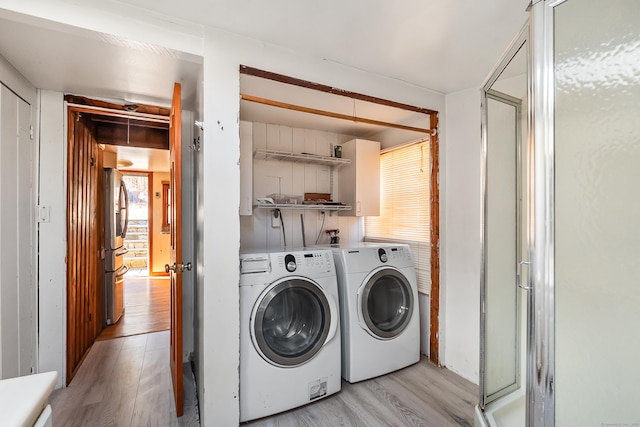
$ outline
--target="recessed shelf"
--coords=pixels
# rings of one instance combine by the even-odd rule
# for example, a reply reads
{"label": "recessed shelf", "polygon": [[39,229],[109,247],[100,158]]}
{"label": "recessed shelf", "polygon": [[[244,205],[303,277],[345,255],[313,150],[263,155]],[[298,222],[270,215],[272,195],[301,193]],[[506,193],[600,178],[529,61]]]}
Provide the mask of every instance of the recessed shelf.
{"label": "recessed shelf", "polygon": [[262,160],[282,160],[294,162],[300,162],[317,164],[331,166],[340,166],[352,163],[350,159],[304,153],[293,153],[273,150],[259,149],[254,152],[254,158]]}
{"label": "recessed shelf", "polygon": [[340,205],[328,205],[306,204],[273,204],[268,203],[264,204],[259,204],[255,205],[256,208],[265,209],[286,209],[309,210],[339,211],[351,210],[352,206]]}

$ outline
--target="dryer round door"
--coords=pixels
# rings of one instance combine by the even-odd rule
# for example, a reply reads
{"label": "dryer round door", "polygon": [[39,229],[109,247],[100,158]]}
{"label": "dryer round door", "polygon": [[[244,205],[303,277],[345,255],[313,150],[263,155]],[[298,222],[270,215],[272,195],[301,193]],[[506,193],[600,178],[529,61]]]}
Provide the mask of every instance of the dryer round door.
{"label": "dryer round door", "polygon": [[301,277],[290,277],[273,283],[260,297],[254,307],[252,319],[252,334],[256,348],[265,360],[277,366],[291,367],[303,364],[311,359],[320,351],[328,336],[333,314],[324,291],[314,281]]}
{"label": "dryer round door", "polygon": [[359,291],[359,304],[361,319],[364,323],[363,327],[373,336],[380,339],[391,339],[399,335],[409,325],[414,307],[414,301],[412,288],[406,277],[399,271],[393,268],[387,267],[373,272],[361,287]]}

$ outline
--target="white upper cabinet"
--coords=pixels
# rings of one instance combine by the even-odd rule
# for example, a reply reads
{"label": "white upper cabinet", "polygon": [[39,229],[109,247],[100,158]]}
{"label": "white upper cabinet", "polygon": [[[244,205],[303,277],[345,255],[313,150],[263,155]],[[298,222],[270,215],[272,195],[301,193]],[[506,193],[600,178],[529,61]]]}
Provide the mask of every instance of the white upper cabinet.
{"label": "white upper cabinet", "polygon": [[360,139],[354,139],[342,144],[342,158],[350,159],[351,163],[341,167],[339,171],[338,185],[339,189],[339,199],[347,205],[352,206],[351,210],[340,211],[340,215],[351,216],[378,216],[380,212],[380,142]]}

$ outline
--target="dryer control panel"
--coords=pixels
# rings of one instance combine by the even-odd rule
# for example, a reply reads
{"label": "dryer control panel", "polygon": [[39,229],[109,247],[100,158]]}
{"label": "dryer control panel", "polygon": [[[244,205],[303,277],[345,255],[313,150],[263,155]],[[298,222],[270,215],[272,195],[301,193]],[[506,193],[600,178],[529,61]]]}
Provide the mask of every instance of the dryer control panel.
{"label": "dryer control panel", "polygon": [[405,247],[401,246],[399,247],[388,247],[384,249],[386,253],[388,260],[411,260],[410,251]]}

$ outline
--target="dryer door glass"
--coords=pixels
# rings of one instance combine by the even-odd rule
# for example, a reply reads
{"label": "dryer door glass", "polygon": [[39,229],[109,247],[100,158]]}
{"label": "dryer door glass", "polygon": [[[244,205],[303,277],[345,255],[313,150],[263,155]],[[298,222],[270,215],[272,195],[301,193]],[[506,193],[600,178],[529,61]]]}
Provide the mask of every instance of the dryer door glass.
{"label": "dryer door glass", "polygon": [[370,333],[376,337],[384,339],[389,339],[398,336],[406,327],[411,319],[414,304],[411,286],[405,276],[398,271],[389,268],[380,270],[371,276],[364,286],[361,293],[360,307],[363,318]]}
{"label": "dryer door glass", "polygon": [[254,335],[256,343],[262,355],[268,362],[280,366],[295,366],[306,362],[316,355],[322,347],[327,337],[331,320],[331,315],[327,298],[321,288],[313,282],[300,278],[279,281],[269,289],[258,302],[254,323]]}

